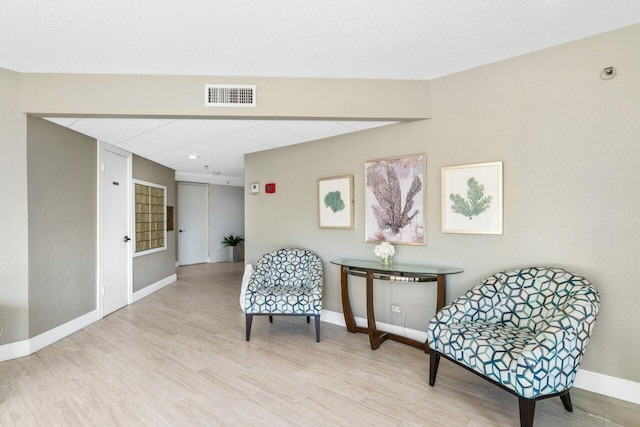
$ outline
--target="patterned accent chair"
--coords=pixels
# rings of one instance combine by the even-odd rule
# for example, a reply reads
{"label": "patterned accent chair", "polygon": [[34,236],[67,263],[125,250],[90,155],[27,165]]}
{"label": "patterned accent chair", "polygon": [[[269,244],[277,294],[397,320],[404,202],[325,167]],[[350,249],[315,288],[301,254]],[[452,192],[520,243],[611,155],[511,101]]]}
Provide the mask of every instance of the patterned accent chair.
{"label": "patterned accent chair", "polygon": [[573,412],[569,393],[591,334],[599,308],[599,295],[587,280],[558,268],[527,268],[498,273],[482,282],[441,310],[429,323],[427,341],[430,348],[430,367],[429,384],[434,387],[439,361],[441,356],[485,378],[518,397],[521,426],[532,426],[536,401],[545,398],[560,396],[566,411]]}
{"label": "patterned accent chair", "polygon": [[320,314],[322,307],[323,275],[323,263],[319,256],[313,252],[297,248],[285,248],[263,255],[257,262],[250,277],[245,296],[246,332],[246,340],[249,342],[253,315],[268,315],[272,324],[274,315],[306,316],[309,324],[311,316],[315,318],[316,341],[320,342]]}

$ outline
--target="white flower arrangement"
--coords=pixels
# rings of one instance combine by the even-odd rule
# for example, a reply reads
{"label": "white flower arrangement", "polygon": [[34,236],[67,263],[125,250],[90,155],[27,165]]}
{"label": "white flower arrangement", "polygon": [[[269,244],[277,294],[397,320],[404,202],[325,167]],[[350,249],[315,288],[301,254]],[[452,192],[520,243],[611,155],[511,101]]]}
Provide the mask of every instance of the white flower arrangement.
{"label": "white flower arrangement", "polygon": [[374,253],[376,256],[381,258],[383,262],[388,263],[390,259],[395,253],[395,248],[388,242],[383,242],[377,245],[376,245],[374,249]]}

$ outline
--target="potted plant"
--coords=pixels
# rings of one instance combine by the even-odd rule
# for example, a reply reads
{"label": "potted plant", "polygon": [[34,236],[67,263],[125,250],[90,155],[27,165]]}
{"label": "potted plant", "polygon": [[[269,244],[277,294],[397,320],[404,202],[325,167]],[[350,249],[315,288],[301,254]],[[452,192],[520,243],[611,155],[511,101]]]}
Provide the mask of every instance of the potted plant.
{"label": "potted plant", "polygon": [[235,235],[231,234],[224,237],[221,242],[223,246],[227,247],[228,253],[228,258],[229,262],[239,262],[239,257],[238,244],[244,241],[244,238],[240,235]]}

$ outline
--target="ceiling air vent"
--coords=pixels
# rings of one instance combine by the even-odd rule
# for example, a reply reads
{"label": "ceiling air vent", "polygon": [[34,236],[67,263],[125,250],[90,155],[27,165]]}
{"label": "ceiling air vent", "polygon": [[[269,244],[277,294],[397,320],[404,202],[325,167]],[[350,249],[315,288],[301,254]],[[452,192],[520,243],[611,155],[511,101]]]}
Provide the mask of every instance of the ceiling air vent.
{"label": "ceiling air vent", "polygon": [[256,85],[235,85],[209,84],[205,86],[205,106],[222,107],[256,107]]}

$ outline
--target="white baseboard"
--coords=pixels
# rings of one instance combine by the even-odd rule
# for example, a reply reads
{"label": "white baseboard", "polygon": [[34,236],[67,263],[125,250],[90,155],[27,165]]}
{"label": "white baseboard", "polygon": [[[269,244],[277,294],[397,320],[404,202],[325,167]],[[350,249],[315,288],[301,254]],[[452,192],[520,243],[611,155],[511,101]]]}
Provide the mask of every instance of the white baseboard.
{"label": "white baseboard", "polygon": [[[577,374],[574,384],[574,387],[637,404],[640,404],[640,383],[635,382],[598,373],[580,369]],[[390,332],[399,335],[404,335],[410,338],[420,341],[425,341],[427,336],[426,332],[405,328],[376,321],[376,327],[382,330]],[[343,314],[338,312],[331,311],[323,309],[321,313],[321,320],[328,323],[341,326],[346,327]],[[361,326],[366,326],[367,322],[364,318],[355,317],[356,325]]]}
{"label": "white baseboard", "polygon": [[0,361],[4,361],[27,356],[70,335],[99,320],[99,315],[98,310],[95,310],[36,336],[30,339],[4,345],[0,346]]}
{"label": "white baseboard", "polygon": [[640,404],[640,383],[635,382],[581,369],[579,369],[574,383],[574,387],[586,390],[633,403]]}
{"label": "white baseboard", "polygon": [[138,291],[133,293],[133,302],[136,302],[145,297],[159,290],[168,285],[177,281],[177,274],[172,274],[174,275],[169,276]]}
{"label": "white baseboard", "polygon": [[[427,336],[426,332],[405,328],[399,326],[376,321],[376,327],[381,330],[389,332],[398,335],[403,335],[414,340],[424,342],[426,341]],[[338,312],[335,312],[323,309],[321,313],[321,320],[333,324],[346,327],[343,314]],[[357,326],[367,327],[367,319],[359,317],[354,317]]]}
{"label": "white baseboard", "polygon": [[[54,343],[94,323],[100,319],[98,310],[95,310],[36,336],[30,339],[4,345],[0,345],[0,362],[30,355],[45,347]],[[150,285],[133,294],[134,302],[139,300],[177,280],[177,275],[175,274]]]}
{"label": "white baseboard", "polygon": [[346,327],[346,324],[344,320],[344,316],[342,313],[331,311],[322,308],[321,313],[321,320],[328,323],[340,326]]}
{"label": "white baseboard", "polygon": [[32,354],[39,350],[60,340],[86,327],[100,319],[98,310],[95,310],[86,314],[36,336],[30,339],[30,354]]}
{"label": "white baseboard", "polygon": [[0,362],[17,358],[27,356],[30,354],[30,340],[24,340],[22,341],[1,345],[0,346]]}

